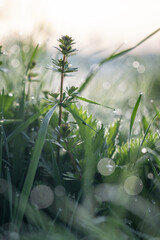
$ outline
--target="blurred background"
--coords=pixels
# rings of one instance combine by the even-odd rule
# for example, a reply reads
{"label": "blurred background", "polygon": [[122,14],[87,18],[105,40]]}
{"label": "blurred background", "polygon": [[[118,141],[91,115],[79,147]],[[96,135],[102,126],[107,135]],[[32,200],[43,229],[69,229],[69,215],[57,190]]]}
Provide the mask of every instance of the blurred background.
{"label": "blurred background", "polygon": [[[37,70],[41,75],[40,83],[38,89],[36,83],[32,84],[32,95],[39,96],[40,90],[46,91],[50,90],[57,91],[59,87],[57,83],[59,76],[46,70],[48,65],[51,65],[51,58],[57,56],[54,47],[58,45],[57,40],[62,35],[68,35],[75,39],[78,54],[72,58],[73,65],[80,70],[71,78],[67,78],[64,84],[80,86],[85,80],[89,73],[93,70],[97,63],[111,54],[120,46],[119,51],[132,47],[154,31],[160,27],[160,0],[136,0],[132,1],[126,0],[98,0],[100,1],[86,0],[77,1],[69,0],[65,1],[45,0],[0,0],[0,42],[3,46],[8,56],[8,61],[10,72],[1,85],[8,89],[8,91],[18,91],[17,86],[18,81],[17,74],[21,75],[20,66],[23,68],[21,49],[23,51],[23,55],[29,58],[33,49],[39,41],[41,44],[41,53],[37,61]],[[138,96],[139,92],[144,92],[144,98],[148,106],[150,105],[150,100],[158,101],[159,97],[160,77],[160,31],[131,52],[120,58],[114,60],[103,65],[83,92],[82,95],[118,109],[116,113],[119,117],[123,111],[128,119]],[[93,107],[89,105],[90,110],[97,114],[100,119],[108,116],[108,111]],[[13,81],[13,75],[15,80]]]}
{"label": "blurred background", "polygon": [[[79,1],[69,0],[63,0],[59,1],[55,0],[0,0],[0,33],[1,41],[5,36],[19,32],[26,34],[30,34],[37,30],[38,28],[43,26],[44,30],[44,34],[42,40],[48,40],[48,45],[54,45],[53,39],[66,34],[70,35],[76,40],[79,50],[84,52],[101,50],[104,49],[113,49],[123,42],[127,43],[129,46],[134,44],[155,30],[160,27],[160,18],[159,14],[160,8],[160,0],[143,0],[139,1],[137,0],[133,1],[123,0],[101,0],[97,1],[93,0],[83,0]],[[144,52],[144,51],[155,52],[160,51],[159,46],[159,40],[160,34],[154,37],[137,50]]]}

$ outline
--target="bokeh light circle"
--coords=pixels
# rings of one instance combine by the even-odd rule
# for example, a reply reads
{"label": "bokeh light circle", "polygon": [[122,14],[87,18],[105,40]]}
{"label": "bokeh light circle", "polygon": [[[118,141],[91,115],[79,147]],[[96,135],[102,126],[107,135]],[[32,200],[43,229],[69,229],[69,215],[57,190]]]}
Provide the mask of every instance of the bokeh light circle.
{"label": "bokeh light circle", "polygon": [[143,187],[143,183],[141,179],[139,177],[135,176],[131,176],[129,177],[125,180],[124,187],[125,191],[130,195],[137,195],[142,191]]}
{"label": "bokeh light circle", "polygon": [[30,200],[33,206],[34,205],[36,207],[40,209],[47,208],[53,203],[54,197],[53,190],[52,192],[51,188],[45,185],[39,185],[35,187],[34,187],[31,192],[30,196]]}
{"label": "bokeh light circle", "polygon": [[97,167],[97,168],[100,174],[104,176],[108,176],[112,174],[114,171],[116,166],[115,165],[114,161],[111,159],[107,158],[103,158],[98,162]]}
{"label": "bokeh light circle", "polygon": [[65,188],[61,185],[57,185],[59,186],[56,186],[54,191],[56,196],[61,197],[65,195]]}

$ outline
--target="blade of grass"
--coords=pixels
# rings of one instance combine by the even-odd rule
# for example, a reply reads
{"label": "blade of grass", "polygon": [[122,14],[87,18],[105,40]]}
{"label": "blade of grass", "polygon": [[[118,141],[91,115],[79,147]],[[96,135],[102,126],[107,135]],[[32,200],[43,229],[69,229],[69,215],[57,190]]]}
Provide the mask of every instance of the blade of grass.
{"label": "blade of grass", "polygon": [[129,137],[129,146],[130,148],[131,136],[134,123],[138,108],[140,104],[141,99],[143,94],[141,92],[140,94],[135,105],[133,110],[132,113],[130,121]]}
{"label": "blade of grass", "polygon": [[36,55],[38,48],[40,44],[38,43],[35,48],[32,54],[29,62],[26,70],[26,74],[27,74],[34,59]]}
{"label": "blade of grass", "polygon": [[101,66],[106,63],[112,60],[114,60],[114,59],[122,56],[133,50],[139,46],[154,35],[158,32],[160,31],[160,28],[159,28],[153,32],[149,35],[139,42],[134,46],[132,47],[117,53],[113,53],[108,57],[103,59],[97,64],[96,68],[95,68],[89,73],[84,82],[80,87],[79,89],[79,93],[81,93],[85,88],[88,84],[94,77],[100,69]]}
{"label": "blade of grass", "polygon": [[33,183],[36,172],[38,165],[39,160],[44,143],[47,130],[50,120],[57,106],[56,104],[55,106],[50,109],[47,113],[44,118],[41,126],[38,133],[37,139],[36,139],[34,151],[33,150],[29,166],[25,180],[22,191],[20,195],[19,203],[18,208],[16,219],[16,223],[19,229],[20,227],[22,222],[26,207],[29,196]]}
{"label": "blade of grass", "polygon": [[130,163],[130,151],[131,139],[132,131],[134,123],[138,108],[139,107],[142,96],[142,93],[140,93],[140,94],[135,105],[133,110],[132,113],[130,121],[129,136],[129,144],[128,157]]}
{"label": "blade of grass", "polygon": [[73,96],[76,98],[83,101],[93,104],[105,107],[106,108],[110,108],[108,109],[116,110],[114,108],[101,104],[95,101],[91,100],[87,98],[82,97],[75,95],[77,96]]}
{"label": "blade of grass", "polygon": [[138,158],[138,157],[144,142],[146,137],[153,122],[157,117],[159,113],[156,113],[156,114],[151,121],[147,129],[146,130],[146,131],[139,147],[139,148],[137,156],[137,160]]}

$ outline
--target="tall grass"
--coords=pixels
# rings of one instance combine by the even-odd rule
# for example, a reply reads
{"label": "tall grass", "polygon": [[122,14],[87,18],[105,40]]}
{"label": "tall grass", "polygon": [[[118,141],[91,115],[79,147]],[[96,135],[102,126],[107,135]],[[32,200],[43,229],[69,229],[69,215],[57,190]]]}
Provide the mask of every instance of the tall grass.
{"label": "tall grass", "polygon": [[[63,83],[67,74],[76,70],[69,65],[68,58],[74,52],[72,39],[65,35],[59,41],[58,49],[63,56],[57,60],[52,59],[52,70],[58,70],[60,92],[43,89],[46,69],[41,74],[37,71],[38,63],[45,54],[39,45],[28,47],[32,50],[27,53],[24,50],[23,41],[19,43],[19,66],[14,74],[10,64],[15,64],[15,56],[4,55],[1,47],[1,66],[0,70],[2,86],[0,98],[0,230],[0,239],[58,239],[86,239],[90,240],[143,239],[160,239],[159,223],[160,219],[159,212],[160,208],[159,199],[160,188],[159,175],[160,168],[159,127],[159,109],[155,103],[149,106],[143,101],[142,94],[138,95],[141,89],[135,89],[136,98],[130,109],[125,106],[129,114],[128,125],[124,119],[125,112],[118,113],[119,109],[110,102],[105,102],[105,98],[99,101],[81,95],[88,86],[95,83],[93,79],[104,64],[133,50],[159,31],[158,29],[131,48],[111,54],[100,61],[95,69],[90,72],[80,87],[69,86],[64,90]],[[107,118],[103,118],[101,123],[80,105],[81,102],[94,106]],[[36,84],[37,98],[33,96],[34,91],[32,84]],[[115,120],[109,124],[111,118]],[[15,84],[13,81],[16,74]],[[149,113],[148,118],[145,111]],[[94,93],[98,93],[94,88]],[[138,129],[138,134],[134,133]],[[116,105],[120,103],[121,98]]]}

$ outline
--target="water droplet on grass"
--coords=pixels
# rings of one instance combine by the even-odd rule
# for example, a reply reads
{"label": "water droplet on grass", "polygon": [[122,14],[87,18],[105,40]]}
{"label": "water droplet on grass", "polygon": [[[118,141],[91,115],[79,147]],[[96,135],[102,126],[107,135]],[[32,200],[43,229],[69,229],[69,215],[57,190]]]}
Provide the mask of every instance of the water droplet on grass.
{"label": "water droplet on grass", "polygon": [[114,161],[112,159],[106,158],[104,158],[100,160],[97,165],[97,168],[100,174],[104,176],[108,176],[112,174],[114,171],[116,166],[115,165]]}
{"label": "water droplet on grass", "polygon": [[144,154],[147,153],[147,149],[146,148],[142,148],[141,152]]}
{"label": "water droplet on grass", "polygon": [[45,185],[39,185],[35,187],[34,187],[31,192],[30,198],[31,204],[40,209],[47,208],[53,203],[54,197],[53,192],[50,187],[49,187]]}
{"label": "water droplet on grass", "polygon": [[153,179],[154,177],[153,173],[148,173],[147,178],[149,179]]}
{"label": "water droplet on grass", "polygon": [[124,188],[126,192],[130,195],[137,195],[142,191],[143,187],[143,183],[141,179],[139,177],[135,176],[131,176],[127,178],[124,184]]}
{"label": "water droplet on grass", "polygon": [[9,94],[8,92],[8,96],[12,97],[13,95],[14,94],[10,92]]}

